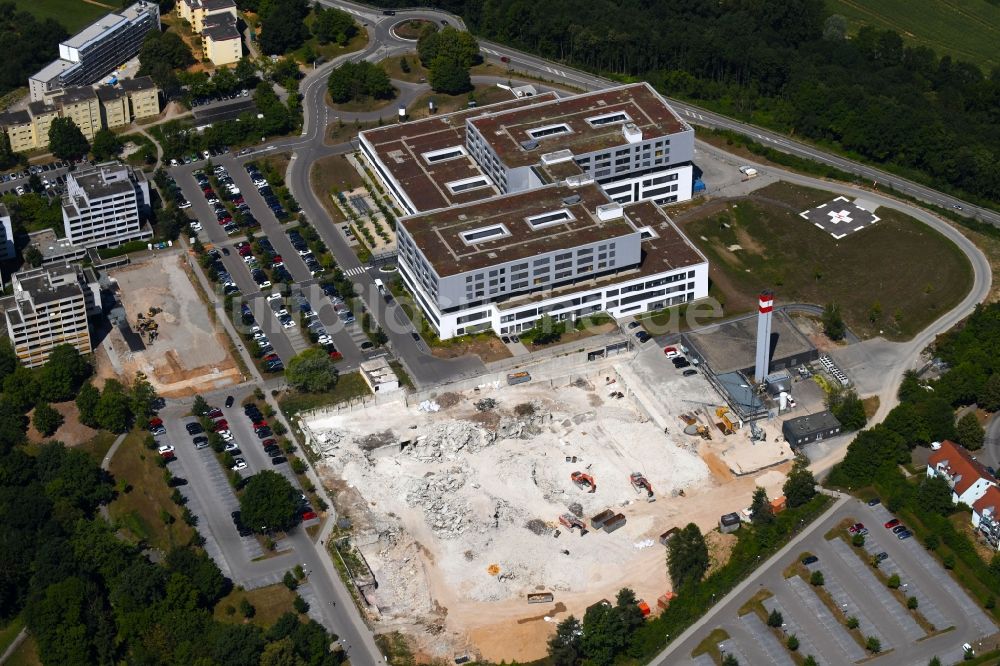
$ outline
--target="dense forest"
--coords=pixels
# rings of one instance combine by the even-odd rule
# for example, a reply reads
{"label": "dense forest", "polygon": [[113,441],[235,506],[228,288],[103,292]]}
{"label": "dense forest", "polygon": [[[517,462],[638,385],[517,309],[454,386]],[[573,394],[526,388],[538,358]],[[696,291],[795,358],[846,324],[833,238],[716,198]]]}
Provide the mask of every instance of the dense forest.
{"label": "dense forest", "polygon": [[432,0],[428,3],[462,15],[471,30],[480,36],[593,71],[648,80],[666,95],[689,99],[728,114],[834,146],[947,189],[960,190],[977,199],[1000,202],[1000,124],[995,121],[1000,102],[1000,70],[985,74],[974,65],[938,56],[928,48],[905,46],[898,33],[867,28],[849,39],[843,18],[828,16],[822,0],[683,2],[676,0],[553,0],[540,4],[532,0]]}
{"label": "dense forest", "polygon": [[26,86],[28,78],[57,57],[59,42],[69,36],[64,27],[51,18],[39,20],[26,11],[18,10],[13,2],[1,2],[0,7],[0,42],[3,46],[5,65],[0,71],[0,96],[5,94],[16,88]]}
{"label": "dense forest", "polygon": [[21,614],[33,637],[42,663],[75,666],[114,664],[181,664],[249,666],[336,666],[343,662],[343,654],[330,652],[329,645],[336,640],[320,624],[289,611],[264,630],[256,625],[219,622],[212,611],[233,585],[204,552],[200,535],[153,558],[140,546],[123,541],[99,511],[123,489],[89,454],[56,441],[27,444],[27,413],[33,409],[32,423],[40,430],[56,430],[42,426],[39,412],[51,409],[46,401],[61,402],[75,398],[82,422],[120,433],[148,416],[155,393],[147,383],[138,381],[129,389],[110,379],[100,391],[87,380],[93,369],[70,345],[57,346],[49,363],[33,370],[21,366],[7,341],[0,341],[0,618],[0,625]]}

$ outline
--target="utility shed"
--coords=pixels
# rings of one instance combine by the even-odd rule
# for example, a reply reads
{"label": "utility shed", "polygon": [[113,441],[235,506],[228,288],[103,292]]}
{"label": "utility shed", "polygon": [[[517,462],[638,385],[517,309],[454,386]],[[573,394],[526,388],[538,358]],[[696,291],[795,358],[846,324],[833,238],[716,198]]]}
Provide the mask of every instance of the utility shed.
{"label": "utility shed", "polygon": [[720,516],[719,523],[720,532],[725,533],[730,533],[738,530],[741,522],[739,515],[736,512],[727,514]]}
{"label": "utility shed", "polygon": [[786,420],[782,425],[782,432],[785,439],[793,448],[812,442],[838,435],[841,431],[841,424],[830,411],[826,410],[817,413]]}

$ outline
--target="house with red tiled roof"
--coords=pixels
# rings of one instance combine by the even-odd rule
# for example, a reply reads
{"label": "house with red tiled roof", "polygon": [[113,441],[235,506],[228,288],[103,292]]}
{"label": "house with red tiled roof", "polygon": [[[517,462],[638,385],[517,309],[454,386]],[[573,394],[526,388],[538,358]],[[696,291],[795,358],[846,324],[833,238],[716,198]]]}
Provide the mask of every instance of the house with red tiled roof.
{"label": "house with red tiled roof", "polygon": [[994,486],[989,488],[983,496],[973,504],[972,524],[994,548],[1000,549],[1000,488]]}
{"label": "house with red tiled roof", "polygon": [[972,506],[985,495],[989,488],[996,486],[996,481],[983,465],[973,459],[968,450],[953,442],[946,440],[940,443],[940,448],[932,453],[928,460],[927,469],[927,477],[938,476],[944,478],[952,489],[952,500],[956,503],[960,502]]}

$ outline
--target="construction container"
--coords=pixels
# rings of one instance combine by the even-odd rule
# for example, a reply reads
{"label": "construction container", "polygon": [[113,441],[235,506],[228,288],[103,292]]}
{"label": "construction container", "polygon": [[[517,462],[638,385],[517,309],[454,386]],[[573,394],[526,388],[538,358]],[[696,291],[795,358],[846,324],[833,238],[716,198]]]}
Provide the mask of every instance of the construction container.
{"label": "construction container", "polygon": [[554,597],[553,593],[549,592],[543,593],[531,593],[527,595],[527,603],[548,603],[553,601]]}
{"label": "construction container", "polygon": [[782,496],[771,501],[770,504],[772,509],[772,513],[776,514],[781,512],[785,510],[786,506],[786,496]]}
{"label": "construction container", "polygon": [[657,603],[658,607],[665,610],[676,596],[673,592],[668,592],[667,594],[663,595],[658,598]]}
{"label": "construction container", "polygon": [[626,518],[624,515],[619,513],[610,518],[603,525],[604,532],[610,533],[618,529],[626,524]]}
{"label": "construction container", "polygon": [[605,523],[615,516],[614,512],[611,510],[604,510],[590,519],[592,528],[596,530],[601,529]]}
{"label": "construction container", "polygon": [[507,379],[507,383],[512,386],[515,385],[528,382],[532,379],[529,373],[525,371],[520,372],[508,374]]}
{"label": "construction container", "polygon": [[639,609],[644,617],[648,617],[651,612],[650,606],[643,600],[639,600],[638,605],[637,603]]}
{"label": "construction container", "polygon": [[679,528],[674,527],[661,534],[659,538],[661,545],[667,546],[670,539],[671,539],[679,532]]}
{"label": "construction container", "polygon": [[725,533],[731,533],[737,531],[740,526],[741,520],[738,514],[734,512],[726,514],[720,517],[719,524],[720,532]]}

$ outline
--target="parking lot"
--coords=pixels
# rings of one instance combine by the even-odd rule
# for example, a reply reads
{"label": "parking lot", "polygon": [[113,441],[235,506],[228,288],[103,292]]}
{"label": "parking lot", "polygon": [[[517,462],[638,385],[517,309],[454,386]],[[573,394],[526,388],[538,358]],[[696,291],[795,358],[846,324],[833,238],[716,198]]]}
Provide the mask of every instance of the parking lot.
{"label": "parking lot", "polygon": [[[783,615],[782,637],[795,634],[800,643],[799,655],[813,654],[821,664],[848,664],[871,658],[879,663],[899,665],[923,664],[936,655],[945,665],[963,661],[965,642],[976,648],[980,640],[998,631],[986,613],[914,538],[901,539],[883,525],[894,516],[882,505],[869,506],[853,499],[818,525],[783,559],[762,574],[757,585],[716,612],[708,625],[675,651],[679,663],[708,664],[707,656],[693,657],[691,652],[711,629],[720,628],[730,636],[715,647],[735,655],[741,664],[793,664],[791,653],[754,612],[740,617],[736,610],[755,592],[766,590],[773,595],[762,601],[765,611],[777,610]],[[811,584],[796,574],[786,579],[783,574],[806,551],[819,559],[806,566],[807,571],[821,571],[825,580],[822,587],[832,600],[836,611],[830,609]],[[828,541],[823,535],[846,519],[863,523],[869,531],[863,548],[854,547],[839,537]],[[918,598],[917,611],[908,610],[869,566],[868,560],[879,552],[886,555],[878,569],[886,576],[899,574],[902,594]],[[857,617],[859,637],[875,636],[881,643],[881,653],[871,656],[845,626],[845,617]],[[920,625],[914,613],[920,613],[930,627]]]}
{"label": "parking lot", "polygon": [[[356,322],[346,326],[337,316],[332,304],[319,288],[318,278],[314,277],[286,234],[282,224],[260,194],[244,167],[250,157],[235,157],[227,154],[212,158],[212,163],[223,166],[240,191],[253,216],[261,224],[256,237],[267,238],[274,248],[274,253],[281,256],[295,284],[290,293],[281,284],[261,289],[255,282],[247,265],[235,250],[235,243],[243,237],[241,233],[230,235],[217,222],[215,213],[207,202],[192,174],[207,162],[199,161],[170,170],[186,200],[192,204],[189,213],[201,223],[203,242],[209,242],[221,250],[220,260],[243,295],[235,301],[247,305],[279,358],[286,363],[292,356],[309,347],[306,331],[298,327],[284,329],[272,314],[264,297],[276,290],[286,295],[303,292],[344,359],[341,366],[344,371],[356,368],[365,355],[359,347],[368,339]],[[235,321],[240,322],[240,313],[236,312]]]}
{"label": "parking lot", "polygon": [[[291,542],[279,541],[274,555],[268,557],[255,536],[239,536],[231,514],[239,508],[238,499],[228,479],[230,472],[221,465],[210,447],[197,449],[185,428],[187,424],[197,422],[196,418],[189,416],[190,402],[170,402],[160,414],[167,431],[156,438],[160,443],[173,445],[176,460],[169,464],[172,473],[187,480],[179,489],[188,501],[187,505],[198,520],[199,530],[206,540],[205,550],[234,583],[251,589],[279,582],[286,571],[301,563],[301,558],[294,553]],[[244,479],[265,469],[271,469],[285,475],[295,488],[300,488],[298,481],[287,462],[274,466],[243,412],[239,399],[230,409],[223,406],[224,396],[218,395],[211,403],[220,408],[229,424],[240,452],[237,457],[244,459],[248,467],[240,472]],[[242,394],[236,393],[233,398],[241,398],[250,391],[245,387]]]}

